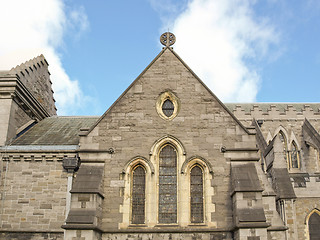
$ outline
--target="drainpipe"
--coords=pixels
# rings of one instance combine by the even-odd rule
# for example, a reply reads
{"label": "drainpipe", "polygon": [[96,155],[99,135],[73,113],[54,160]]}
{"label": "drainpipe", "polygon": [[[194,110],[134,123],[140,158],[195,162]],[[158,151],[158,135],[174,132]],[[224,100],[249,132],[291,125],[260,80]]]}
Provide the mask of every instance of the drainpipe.
{"label": "drainpipe", "polygon": [[70,210],[71,204],[71,194],[70,192],[72,188],[72,184],[73,180],[74,172],[78,170],[80,163],[80,161],[78,157],[77,156],[73,157],[64,157],[63,160],[63,167],[67,172],[67,183],[66,202],[66,217],[65,215],[66,219]]}
{"label": "drainpipe", "polygon": [[[286,205],[285,200],[281,200],[282,209],[283,213],[283,219],[285,226],[287,226],[286,215]],[[285,240],[289,239],[288,238],[288,228],[285,232]]]}

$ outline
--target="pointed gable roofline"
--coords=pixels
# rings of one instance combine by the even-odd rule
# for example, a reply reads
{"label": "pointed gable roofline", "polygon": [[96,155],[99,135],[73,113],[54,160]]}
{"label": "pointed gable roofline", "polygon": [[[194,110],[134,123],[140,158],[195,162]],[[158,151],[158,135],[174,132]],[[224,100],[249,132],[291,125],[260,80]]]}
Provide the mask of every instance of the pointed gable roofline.
{"label": "pointed gable roofline", "polygon": [[139,75],[129,86],[119,97],[109,108],[98,120],[95,124],[91,126],[91,127],[84,136],[88,135],[113,108],[122,98],[135,84],[144,74],[154,63],[157,59],[158,60],[161,56],[167,49],[171,51],[177,58],[187,69],[202,85],[212,96],[224,109],[237,123],[246,133],[250,135],[254,135],[255,133],[250,132],[235,116],[220,100],[207,86],[193,71],[180,57],[173,49],[172,47],[167,46],[162,48],[162,50],[152,61]]}
{"label": "pointed gable roofline", "polygon": [[251,133],[236,117],[226,106],[225,104],[221,102],[221,101],[211,90],[193,71],[180,57],[172,48],[168,47],[165,48],[168,48],[179,60],[191,73],[202,85],[215,99],[225,110],[243,129],[247,134],[254,135],[254,133]]}

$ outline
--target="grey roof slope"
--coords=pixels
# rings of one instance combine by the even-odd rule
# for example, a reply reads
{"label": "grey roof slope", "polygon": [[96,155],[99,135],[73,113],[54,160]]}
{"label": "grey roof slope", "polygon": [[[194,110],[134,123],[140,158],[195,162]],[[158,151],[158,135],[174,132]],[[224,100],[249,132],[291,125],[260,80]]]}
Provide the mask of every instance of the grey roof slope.
{"label": "grey roof slope", "polygon": [[74,116],[70,117],[62,117],[54,116],[46,118],[35,125],[26,132],[19,137],[13,141],[11,145],[77,145],[79,142],[79,133],[81,128],[90,128],[98,119],[98,117],[78,117]]}
{"label": "grey roof slope", "polygon": [[236,106],[241,106],[241,110],[242,108],[246,113],[250,113],[251,110],[256,106],[264,112],[266,112],[271,109],[271,106],[275,106],[280,112],[285,112],[288,108],[288,106],[292,106],[297,112],[301,112],[306,108],[304,107],[308,106],[315,112],[320,112],[320,103],[225,103],[225,105],[229,110],[233,112],[236,108]]}
{"label": "grey roof slope", "polygon": [[255,191],[259,192],[260,191],[262,192],[263,190],[260,184],[260,183],[255,166],[252,162],[247,164],[243,164],[234,166],[231,166],[231,174],[232,188],[232,192],[248,192]]}
{"label": "grey roof slope", "polygon": [[72,187],[71,193],[98,193],[102,196],[103,196],[102,191],[103,169],[101,166],[88,166],[84,164],[80,167],[74,183]]}
{"label": "grey roof slope", "polygon": [[273,176],[272,176],[274,180],[272,181],[274,182],[278,198],[285,199],[295,199],[296,197],[294,190],[292,186],[289,174],[287,169],[285,168],[275,168],[271,171],[273,171]]}

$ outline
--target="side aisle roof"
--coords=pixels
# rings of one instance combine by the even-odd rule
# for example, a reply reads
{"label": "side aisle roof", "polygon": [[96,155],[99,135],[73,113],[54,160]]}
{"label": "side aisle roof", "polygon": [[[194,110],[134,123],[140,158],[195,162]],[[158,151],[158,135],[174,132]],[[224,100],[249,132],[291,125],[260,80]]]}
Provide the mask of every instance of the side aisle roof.
{"label": "side aisle roof", "polygon": [[36,124],[20,136],[13,141],[10,145],[77,145],[79,142],[79,133],[81,128],[89,128],[97,121],[98,117],[78,117],[74,116],[68,117],[61,117],[53,116],[45,119]]}

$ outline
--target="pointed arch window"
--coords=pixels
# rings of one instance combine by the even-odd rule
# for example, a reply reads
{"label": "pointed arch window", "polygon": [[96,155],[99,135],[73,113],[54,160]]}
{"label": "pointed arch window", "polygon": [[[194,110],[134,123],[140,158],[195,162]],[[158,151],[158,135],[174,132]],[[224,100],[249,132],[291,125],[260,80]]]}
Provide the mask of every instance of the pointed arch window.
{"label": "pointed arch window", "polygon": [[310,216],[308,220],[309,234],[309,239],[312,240],[318,240],[320,235],[320,227],[319,229],[320,223],[320,216],[318,211],[314,211]]}
{"label": "pointed arch window", "polygon": [[159,157],[159,204],[158,219],[159,223],[169,224],[177,222],[177,156],[176,151],[174,147],[168,144],[163,147],[160,152]]}
{"label": "pointed arch window", "polygon": [[191,223],[203,223],[204,216],[203,201],[203,172],[201,168],[197,165],[196,165],[191,169],[190,176],[190,199],[191,219]]}
{"label": "pointed arch window", "polygon": [[291,149],[291,167],[294,168],[299,168],[299,154],[298,152],[296,143],[293,141],[292,140]]}
{"label": "pointed arch window", "polygon": [[284,158],[288,165],[288,155],[287,144],[287,140],[284,133],[281,130],[279,133],[279,136],[283,146],[283,150]]}
{"label": "pointed arch window", "polygon": [[144,224],[145,222],[145,169],[140,165],[139,165],[133,170],[132,175],[132,211],[131,220],[132,224]]}

